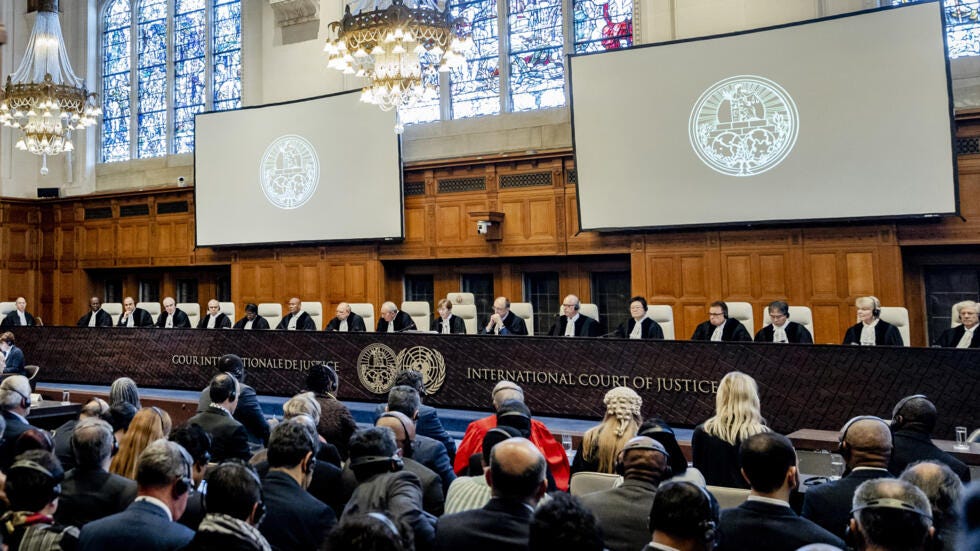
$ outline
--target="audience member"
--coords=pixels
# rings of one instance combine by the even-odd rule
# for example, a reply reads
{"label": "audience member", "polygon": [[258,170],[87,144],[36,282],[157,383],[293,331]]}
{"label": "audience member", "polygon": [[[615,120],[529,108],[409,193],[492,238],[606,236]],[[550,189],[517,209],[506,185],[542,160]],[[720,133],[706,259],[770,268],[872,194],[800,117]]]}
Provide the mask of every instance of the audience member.
{"label": "audience member", "polygon": [[206,499],[207,513],[200,525],[195,536],[185,550],[190,551],[270,551],[270,545],[258,528],[265,515],[261,483],[257,475],[247,465],[235,462],[228,462],[217,465],[209,472],[207,478],[208,493]]}
{"label": "audience member", "polygon": [[[313,420],[315,429],[319,424],[322,412],[320,405],[312,392],[301,392],[288,400],[283,406],[283,419],[290,419],[299,416],[306,416]],[[339,468],[343,462],[335,446],[328,442],[315,431],[314,436],[318,444],[318,449],[316,457],[319,461],[329,462]]]}
{"label": "audience member", "polygon": [[873,296],[864,296],[856,299],[855,303],[858,322],[846,331],[842,344],[849,344],[867,346],[903,346],[904,342],[900,333],[896,327],[880,319],[881,307],[879,299]]}
{"label": "audience member", "polygon": [[579,312],[581,306],[580,299],[575,295],[569,295],[565,297],[561,306],[562,312],[550,329],[548,335],[553,336],[576,337],[597,337],[599,334],[599,327],[597,322],[590,317]]}
{"label": "audience member", "polygon": [[571,474],[583,471],[606,473],[613,473],[619,453],[627,441],[635,436],[642,420],[641,414],[642,400],[636,392],[627,387],[616,387],[606,393],[603,400],[606,410],[602,423],[589,429],[583,436],[571,467]]}
{"label": "audience member", "polygon": [[757,385],[753,378],[741,372],[734,371],[725,375],[720,382],[716,396],[716,410],[715,415],[702,424],[696,427],[692,439],[693,466],[701,472],[709,485],[740,488],[748,487],[739,470],[738,456],[741,442],[753,435],[770,431],[762,417]]}
{"label": "audience member", "polygon": [[841,430],[839,437],[839,453],[843,456],[846,466],[843,478],[823,484],[809,487],[804,495],[802,515],[830,532],[843,539],[851,516],[850,511],[854,493],[859,485],[867,480],[892,476],[887,469],[892,447],[892,440],[888,424],[880,418],[869,416],[859,416],[848,421]]}
{"label": "audience member", "polygon": [[230,329],[232,326],[232,322],[228,316],[221,311],[220,303],[217,300],[213,299],[207,303],[207,308],[208,312],[206,316],[201,317],[197,326],[198,329]]}
{"label": "audience member", "polygon": [[[442,482],[438,474],[423,464],[412,459],[415,442],[414,425],[408,417],[399,412],[386,412],[374,424],[379,427],[386,427],[393,432],[403,464],[405,470],[414,474],[419,478],[423,494],[423,510],[437,517],[443,515],[445,499]],[[433,443],[442,449],[441,445],[433,441]]]}
{"label": "audience member", "polygon": [[291,330],[316,331],[316,325],[311,316],[302,309],[302,303],[298,297],[291,297],[287,303],[288,310],[288,314],[284,316],[276,328],[278,330]]}
{"label": "audience member", "polygon": [[451,514],[467,510],[483,508],[492,497],[491,489],[487,481],[485,473],[490,463],[490,453],[495,445],[507,439],[514,437],[521,437],[520,431],[511,427],[499,426],[487,431],[483,439],[480,456],[482,470],[478,475],[457,477],[451,484],[446,497],[445,514]]}
{"label": "audience member", "polygon": [[19,375],[15,375],[5,378],[0,384],[0,406],[5,424],[2,444],[0,444],[0,469],[5,470],[12,464],[15,456],[15,447],[18,437],[29,429],[38,429],[27,421],[31,406],[31,390],[29,381],[26,377]]}
{"label": "audience member", "polygon": [[490,335],[511,335],[526,336],[528,332],[524,319],[512,313],[510,309],[511,304],[508,298],[502,296],[496,298],[492,307],[493,313],[485,327],[481,328],[480,333]]}
{"label": "audience member", "polygon": [[855,493],[852,505],[853,518],[850,522],[851,547],[859,551],[867,550],[880,551],[924,551],[930,548],[929,544],[934,534],[932,523],[932,514],[928,499],[919,489],[905,481],[893,479],[876,479],[863,482]]}
{"label": "audience member", "polygon": [[13,448],[13,454],[15,457],[27,451],[36,450],[40,450],[54,452],[54,444],[50,435],[46,430],[37,428],[30,428],[22,433],[15,442]]}
{"label": "audience member", "polygon": [[336,308],[336,316],[329,322],[325,328],[325,332],[366,332],[366,327],[363,318],[359,315],[351,311],[349,304],[345,302],[340,302]]}
{"label": "audience member", "polygon": [[752,341],[752,337],[741,322],[733,318],[729,318],[728,307],[724,301],[714,301],[709,306],[709,319],[697,326],[691,338],[692,341],[731,342],[737,342]]}
{"label": "audience member", "polygon": [[191,417],[188,423],[200,425],[212,438],[212,456],[215,462],[221,462],[230,459],[248,460],[252,456],[248,443],[248,434],[243,424],[232,418],[237,406],[240,391],[238,382],[230,373],[222,373],[213,377],[209,386],[210,404],[206,410]]}
{"label": "audience member", "polygon": [[164,310],[159,316],[155,325],[159,328],[180,328],[191,329],[191,324],[188,315],[180,309],[176,307],[176,303],[172,297],[166,297],[162,302]]}
{"label": "audience member", "polygon": [[185,424],[173,430],[169,436],[169,440],[181,445],[188,453],[192,459],[191,477],[193,484],[188,496],[186,509],[178,522],[194,530],[197,529],[205,514],[203,481],[211,458],[211,451],[212,441],[210,435],[198,425],[190,424]]}
{"label": "audience member", "polygon": [[100,398],[93,397],[81,407],[78,418],[67,421],[56,429],[53,434],[54,451],[63,468],[67,471],[75,467],[75,459],[72,447],[72,436],[77,424],[86,419],[101,419],[107,422],[111,420],[109,404]]}
{"label": "audience member", "polygon": [[112,316],[102,309],[102,300],[98,297],[91,297],[90,302],[90,310],[80,318],[76,324],[79,327],[112,327]]}
{"label": "audience member", "polygon": [[974,335],[979,322],[978,315],[978,302],[967,300],[954,305],[953,323],[957,323],[956,327],[946,329],[933,344],[933,346],[956,348],[980,348],[980,338],[974,339]]}
{"label": "audience member", "polygon": [[935,461],[924,461],[910,464],[899,478],[919,488],[929,500],[935,532],[935,537],[939,543],[932,548],[955,551],[959,538],[959,507],[964,485],[954,472],[946,464]]}
{"label": "audience member", "polygon": [[[218,371],[230,374],[238,381],[239,390],[238,395],[238,403],[233,412],[233,418],[244,426],[247,432],[249,442],[258,447],[266,446],[270,432],[270,428],[259,403],[254,388],[245,384],[246,374],[244,363],[239,356],[232,354],[225,354],[218,359],[217,365]],[[201,413],[207,410],[211,402],[210,385],[202,390],[197,409],[197,413]]]}
{"label": "audience member", "polygon": [[267,511],[266,517],[259,529],[273,548],[301,551],[318,549],[329,531],[336,522],[336,516],[329,506],[315,498],[307,492],[315,468],[316,438],[297,420],[286,420],[272,430],[268,451],[269,471],[263,480],[262,491]]}
{"label": "audience member", "polygon": [[975,551],[980,548],[980,482],[976,482],[967,487],[963,497],[962,504],[960,508],[961,525],[963,530],[961,541],[957,551]]}
{"label": "audience member", "polygon": [[150,443],[140,455],[136,470],[137,494],[135,502],[122,512],[88,523],[82,528],[79,549],[83,551],[169,551],[179,549],[188,544],[195,534],[192,530],[176,522],[184,512],[189,492],[193,483],[191,479],[191,458],[179,444],[162,440],[157,440]]}
{"label": "audience member", "polygon": [[[393,395],[389,391],[389,402],[385,404],[379,404],[375,411],[375,420],[385,411],[400,411],[412,418],[416,425],[416,434],[437,440],[442,443],[445,447],[451,462],[454,460],[456,452],[455,440],[449,435],[438,416],[438,411],[433,407],[422,404],[425,394],[424,377],[422,372],[412,369],[399,372],[395,379],[393,388],[400,386],[407,386],[415,389],[418,397],[418,408],[417,413],[410,412],[412,397],[405,393],[397,393]],[[391,402],[394,396],[395,402]]]}
{"label": "audience member", "polygon": [[15,309],[7,314],[0,323],[0,329],[7,329],[20,326],[39,326],[43,325],[40,319],[36,319],[30,313],[26,311],[26,299],[23,297],[17,297],[15,300]]}
{"label": "audience member", "polygon": [[318,363],[311,366],[306,378],[306,389],[314,394],[315,398],[321,409],[317,429],[319,435],[336,448],[342,460],[346,460],[349,456],[349,440],[357,429],[357,424],[347,406],[336,398],[339,387],[339,378],[334,370],[326,364]]}
{"label": "audience member", "polygon": [[379,512],[371,512],[364,514],[352,514],[344,517],[330,534],[326,547],[326,551],[408,551],[414,548],[414,544],[411,540],[411,530],[400,530],[388,516]]}
{"label": "audience member", "polygon": [[664,483],[656,492],[649,514],[649,529],[652,534],[650,542],[644,547],[642,551],[712,551],[718,538],[719,508],[717,501],[702,487],[686,481]]}
{"label": "audience member", "polygon": [[621,338],[636,339],[663,339],[664,337],[662,328],[658,322],[648,316],[648,307],[646,299],[641,296],[635,296],[630,299],[629,306],[629,319],[618,326],[615,332],[616,336]]}
{"label": "audience member", "polygon": [[116,448],[116,443],[111,426],[103,420],[90,417],[79,422],[71,436],[71,447],[74,457],[75,468],[67,472],[62,487],[62,492],[55,518],[61,523],[81,527],[88,523],[125,510],[134,500],[137,494],[137,484],[133,480],[108,472],[112,455]]}
{"label": "audience member", "polygon": [[137,475],[138,459],[143,450],[151,443],[157,440],[167,438],[172,427],[171,419],[165,411],[154,406],[142,409],[136,413],[128,430],[120,441],[118,453],[113,457],[110,467],[110,472],[135,480]]}
{"label": "audience member", "polygon": [[410,315],[398,309],[394,303],[389,301],[383,303],[380,309],[380,317],[377,323],[376,331],[380,333],[389,332],[398,332],[418,329]]}
{"label": "audience member", "polygon": [[703,476],[698,469],[688,466],[686,458],[678,442],[674,431],[667,422],[655,417],[644,420],[638,430],[637,435],[650,437],[663,445],[669,457],[669,463],[671,474],[671,481],[684,480],[692,482],[702,487],[706,486]]}
{"label": "audience member", "polygon": [[138,388],[135,382],[130,377],[121,377],[114,380],[110,388],[109,400],[110,406],[123,402],[131,404],[138,410],[142,408]]}
{"label": "audience member", "polygon": [[154,323],[149,312],[142,308],[137,308],[135,300],[131,297],[124,297],[123,304],[124,311],[120,316],[118,322],[117,327],[152,327]]}
{"label": "audience member", "polygon": [[[444,493],[456,477],[451,464],[451,459],[446,447],[442,442],[424,435],[418,434],[418,426],[421,408],[421,396],[415,387],[408,385],[400,385],[392,388],[389,394],[389,399],[384,411],[394,413],[401,413],[412,422],[414,436],[412,440],[412,449],[410,457],[433,471],[440,476]],[[438,428],[444,430],[438,418],[433,412],[434,424],[438,424]],[[419,372],[411,372],[417,374],[421,379]],[[379,417],[385,414],[381,413]],[[446,432],[447,437],[451,439]]]}
{"label": "audience member", "polygon": [[471,551],[502,551],[527,549],[531,521],[534,508],[545,493],[547,485],[545,478],[546,464],[545,458],[533,443],[523,438],[512,438],[497,444],[490,452],[490,467],[486,475],[494,497],[482,508],[466,511],[442,517],[437,527],[435,550],[448,550],[467,549]]}
{"label": "audience member", "polygon": [[120,402],[110,406],[110,424],[112,425],[116,439],[119,442],[128,430],[138,410],[139,409],[127,402]]}
{"label": "audience member", "polygon": [[11,551],[44,551],[76,548],[79,534],[77,527],[56,524],[53,516],[57,508],[64,472],[56,457],[49,451],[33,450],[18,456],[12,466],[6,471],[5,492],[11,507],[0,519],[0,532],[2,532],[4,548]]}
{"label": "audience member", "polygon": [[[563,492],[555,492],[549,501],[541,503],[534,513],[529,531],[528,550],[533,551],[550,551],[556,549],[564,551],[604,551],[603,538],[603,531],[598,524],[595,516],[575,497]],[[629,551],[637,551],[638,547],[634,547]]]}
{"label": "audience member", "polygon": [[258,307],[254,304],[250,303],[245,305],[245,315],[234,324],[233,329],[250,330],[267,330],[271,328],[267,320],[262,316],[258,315]]}
{"label": "audience member", "polygon": [[935,428],[938,415],[935,405],[924,395],[913,395],[904,398],[897,403],[893,410],[891,427],[894,447],[888,469],[896,477],[911,463],[923,460],[935,460],[947,464],[960,478],[962,482],[968,483],[971,477],[969,468],[962,462],[951,455],[939,449],[931,440],[930,436]]}
{"label": "audience member", "polygon": [[5,376],[12,375],[26,375],[26,361],[22,350],[15,345],[15,337],[12,332],[8,331],[0,334],[0,363],[2,363],[2,372]]}
{"label": "audience member", "polygon": [[799,487],[799,478],[796,453],[789,439],[779,434],[768,432],[750,436],[742,442],[739,456],[742,474],[749,483],[751,491],[747,501],[738,507],[722,511],[719,524],[722,536],[718,549],[738,551],[749,549],[756,551],[796,551],[799,547],[812,543],[824,543],[844,548],[844,541],[812,522],[797,515],[789,505],[790,493]]}

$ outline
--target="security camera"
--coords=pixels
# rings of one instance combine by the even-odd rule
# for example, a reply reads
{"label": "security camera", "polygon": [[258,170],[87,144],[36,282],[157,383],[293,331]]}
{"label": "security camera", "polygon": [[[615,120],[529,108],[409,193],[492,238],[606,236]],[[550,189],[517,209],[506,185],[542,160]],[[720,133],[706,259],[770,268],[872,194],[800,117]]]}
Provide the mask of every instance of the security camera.
{"label": "security camera", "polygon": [[179,187],[183,187],[187,184],[186,183],[185,177],[181,176],[177,178],[177,183]]}
{"label": "security camera", "polygon": [[489,221],[481,221],[483,220],[477,222],[477,230],[478,234],[483,235],[487,235],[491,222]]}

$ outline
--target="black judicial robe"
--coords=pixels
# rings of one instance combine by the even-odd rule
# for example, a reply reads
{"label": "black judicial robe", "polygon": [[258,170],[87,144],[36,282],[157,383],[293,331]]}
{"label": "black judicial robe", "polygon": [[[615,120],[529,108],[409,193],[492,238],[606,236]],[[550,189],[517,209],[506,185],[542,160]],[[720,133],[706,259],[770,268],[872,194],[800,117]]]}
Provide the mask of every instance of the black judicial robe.
{"label": "black judicial robe", "polygon": [[[464,334],[466,333],[464,320],[458,316],[452,315],[450,318],[450,334]],[[442,327],[443,323],[441,318],[435,318],[430,325],[430,330],[442,333]]]}
{"label": "black judicial robe", "polygon": [[[398,311],[395,316],[392,322],[395,331],[414,330],[416,326],[410,315],[402,311]],[[381,317],[377,324],[377,332],[388,332],[388,322]]]}
{"label": "black judicial robe", "polygon": [[[646,317],[641,322],[642,327],[641,334],[641,339],[664,339],[663,331],[660,325],[653,319]],[[636,322],[632,317],[616,329],[616,336],[627,339],[634,329]]]}
{"label": "black judicial robe", "polygon": [[[144,309],[136,307],[133,312],[132,316],[134,320],[134,327],[149,327],[154,325],[151,314]],[[126,327],[128,322],[127,314],[124,312],[120,317],[117,326],[120,327]]]}
{"label": "black judicial robe", "polygon": [[[178,308],[176,308],[173,317],[173,328],[192,328],[187,314]],[[156,326],[160,328],[165,328],[167,320],[169,314],[165,311],[160,314],[157,321]]]}
{"label": "black judicial robe", "polygon": [[[737,320],[729,317],[725,322],[722,334],[722,342],[748,342],[752,341],[752,337],[741,323]],[[715,328],[708,320],[698,325],[690,340],[695,341],[710,341]]]}
{"label": "black judicial robe", "polygon": [[[215,322],[215,328],[220,329],[231,328],[232,324],[230,318],[224,313],[219,313]],[[209,321],[209,314],[201,317],[197,326],[198,329],[206,329]]]}
{"label": "black judicial robe", "polygon": [[[809,344],[813,344],[812,334],[802,325],[792,321],[788,321],[785,325],[785,334],[789,343]],[[774,326],[771,324],[762,328],[755,336],[755,342],[764,342],[773,343]]]}
{"label": "black judicial robe", "polygon": [[[8,313],[0,324],[0,328],[7,328],[21,326],[20,319],[16,310]],[[26,322],[26,326],[36,326],[37,324],[35,318],[30,313],[25,311],[24,313]]]}
{"label": "black judicial robe", "polygon": [[[529,334],[527,328],[525,320],[509,311],[508,314],[501,320],[502,326],[499,335],[503,336],[510,335],[518,335],[525,336]],[[486,327],[489,323],[489,319],[486,324],[481,325],[479,329],[479,334],[496,335],[495,331],[487,332]]]}
{"label": "black judicial robe", "polygon": [[[898,329],[894,326],[884,321],[879,319],[875,328],[875,340],[876,346],[904,346],[904,342]],[[863,323],[859,322],[848,329],[843,340],[842,344],[860,344],[860,340]]]}
{"label": "black judicial robe", "polygon": [[[99,309],[96,314],[96,327],[112,327],[112,320],[111,316],[103,310]],[[79,327],[88,327],[93,313],[90,311],[79,319],[76,325]]]}
{"label": "black judicial robe", "polygon": [[[297,319],[296,330],[312,331],[316,331],[316,325],[311,316],[307,312],[303,311]],[[280,330],[287,330],[289,326],[290,321],[294,315],[291,313],[282,318],[282,319],[275,329]]]}
{"label": "black judicial robe", "polygon": [[[257,316],[253,319],[253,323],[251,329],[256,330],[260,329],[267,330],[271,328],[268,322],[264,317],[256,315]],[[234,324],[233,329],[244,329],[246,324],[248,321],[247,317],[243,317]]]}
{"label": "black judicial robe", "polygon": [[[598,323],[593,319],[583,314],[579,314],[578,318],[575,322],[574,336],[579,337],[583,336],[588,337],[597,337],[599,333]],[[549,336],[564,336],[565,331],[568,321],[567,316],[561,315],[549,331]]]}
{"label": "black judicial robe", "polygon": [[[966,330],[963,324],[959,326],[945,330],[933,344],[933,346],[942,347],[948,347],[955,348],[964,334]],[[975,330],[974,336],[968,348],[980,348],[980,328]]]}
{"label": "black judicial robe", "polygon": [[[352,311],[347,317],[348,332],[366,332],[366,326],[362,317]],[[341,320],[335,316],[327,325],[324,331],[330,332],[339,330]]]}

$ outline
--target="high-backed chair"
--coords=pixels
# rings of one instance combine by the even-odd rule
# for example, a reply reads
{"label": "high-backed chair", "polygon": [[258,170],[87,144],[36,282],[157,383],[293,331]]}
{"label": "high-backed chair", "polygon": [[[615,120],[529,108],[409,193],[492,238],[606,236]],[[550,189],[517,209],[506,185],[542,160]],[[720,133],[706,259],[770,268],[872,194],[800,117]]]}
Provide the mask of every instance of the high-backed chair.
{"label": "high-backed chair", "polygon": [[0,318],[5,317],[9,313],[16,310],[16,302],[0,302]]}
{"label": "high-backed chair", "polygon": [[478,331],[477,309],[475,304],[462,304],[458,305],[454,305],[452,309],[452,314],[461,318],[464,322],[466,329],[466,334],[476,334]]}
{"label": "high-backed chair", "polygon": [[373,304],[369,303],[348,303],[352,313],[355,313],[363,318],[363,319],[367,332],[374,332],[376,327],[375,312]]}
{"label": "high-backed chair", "polygon": [[[812,338],[814,334],[812,311],[809,307],[801,306],[789,306],[789,321],[792,321],[804,326],[810,333]],[[769,316],[768,308],[763,312],[763,327],[770,326],[772,322]]]}
{"label": "high-backed chair", "polygon": [[571,495],[575,496],[579,496],[594,492],[612,489],[621,485],[623,481],[623,476],[616,474],[589,472],[584,471],[575,473],[571,478],[569,490]]}
{"label": "high-backed chair", "polygon": [[735,319],[742,323],[751,336],[755,336],[753,307],[749,302],[726,302],[729,313],[729,318]]}
{"label": "high-backed chair", "polygon": [[415,324],[417,330],[424,331],[428,331],[432,320],[431,307],[429,303],[425,301],[404,301],[401,305],[400,309],[409,315]]}
{"label": "high-backed chair", "polygon": [[137,308],[140,308],[148,312],[152,319],[153,323],[156,323],[157,319],[162,311],[161,303],[157,302],[138,302],[136,305]]}
{"label": "high-backed chair", "polygon": [[199,303],[177,303],[176,307],[187,314],[192,328],[196,328],[201,318],[201,309]]}
{"label": "high-backed chair", "polygon": [[879,318],[895,326],[902,336],[904,346],[909,348],[910,342],[909,314],[907,309],[903,307],[886,307],[882,306]]}
{"label": "high-backed chair", "polygon": [[665,340],[675,340],[675,325],[672,307],[669,305],[648,305],[647,316],[655,321],[661,326]]}
{"label": "high-backed chair", "polygon": [[747,500],[750,493],[748,489],[731,488],[709,485],[706,489],[716,498],[719,504],[720,508],[724,509],[737,507]]}
{"label": "high-backed chair", "polygon": [[264,317],[269,324],[270,329],[275,329],[282,319],[283,315],[281,303],[259,303],[257,306],[258,308],[257,315]]}
{"label": "high-backed chair", "polygon": [[233,325],[237,322],[236,311],[236,307],[234,302],[219,302],[220,309],[221,313],[226,314],[230,320]]}
{"label": "high-backed chair", "polygon": [[112,319],[112,324],[114,327],[117,323],[123,311],[123,307],[121,303],[110,302],[112,303],[103,303],[102,306],[103,311],[110,315]]}
{"label": "high-backed chair", "polygon": [[528,336],[533,336],[535,331],[533,306],[527,302],[513,302],[510,307],[511,312],[524,320],[528,331]]}
{"label": "high-backed chair", "polygon": [[586,316],[591,318],[597,322],[599,321],[599,312],[597,304],[587,303],[581,303],[580,306],[579,313]]}
{"label": "high-backed chair", "polygon": [[[958,314],[956,308],[956,303],[951,308],[951,323],[950,328],[954,328],[961,325]],[[2,307],[0,307],[0,316],[3,315],[2,311]]]}
{"label": "high-backed chair", "polygon": [[448,293],[446,299],[452,302],[454,306],[459,305],[471,305],[475,304],[475,297],[473,293],[463,292],[455,292],[451,293]]}
{"label": "high-backed chair", "polygon": [[317,331],[323,330],[324,324],[322,303],[320,302],[303,301],[302,305],[304,310],[314,321]]}

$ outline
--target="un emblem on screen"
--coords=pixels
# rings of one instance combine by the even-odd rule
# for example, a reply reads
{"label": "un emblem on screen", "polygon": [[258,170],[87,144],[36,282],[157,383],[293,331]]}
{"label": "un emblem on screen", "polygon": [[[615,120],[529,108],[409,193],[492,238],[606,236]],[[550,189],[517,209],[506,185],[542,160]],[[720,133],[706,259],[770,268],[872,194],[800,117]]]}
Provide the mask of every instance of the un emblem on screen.
{"label": "un emblem on screen", "polygon": [[436,393],[444,383],[446,374],[444,357],[436,350],[420,346],[403,349],[397,354],[389,346],[379,343],[373,343],[363,348],[357,359],[357,371],[359,380],[364,388],[376,394],[385,394],[394,386],[394,382],[399,373],[409,370],[419,371],[422,375],[425,394],[430,395]]}
{"label": "un emblem on screen", "polygon": [[787,92],[777,83],[759,76],[741,75],[728,78],[713,85],[702,94],[693,107],[689,123],[689,138],[694,151],[705,164],[719,173],[739,177],[752,176],[770,170],[784,160],[795,144],[799,128],[799,115],[795,104]]}
{"label": "un emblem on screen", "polygon": [[316,190],[319,179],[319,164],[315,149],[309,141],[297,135],[285,135],[274,140],[266,149],[261,161],[259,182],[263,192],[268,200],[275,206],[282,209],[294,209],[300,207],[310,199]]}

